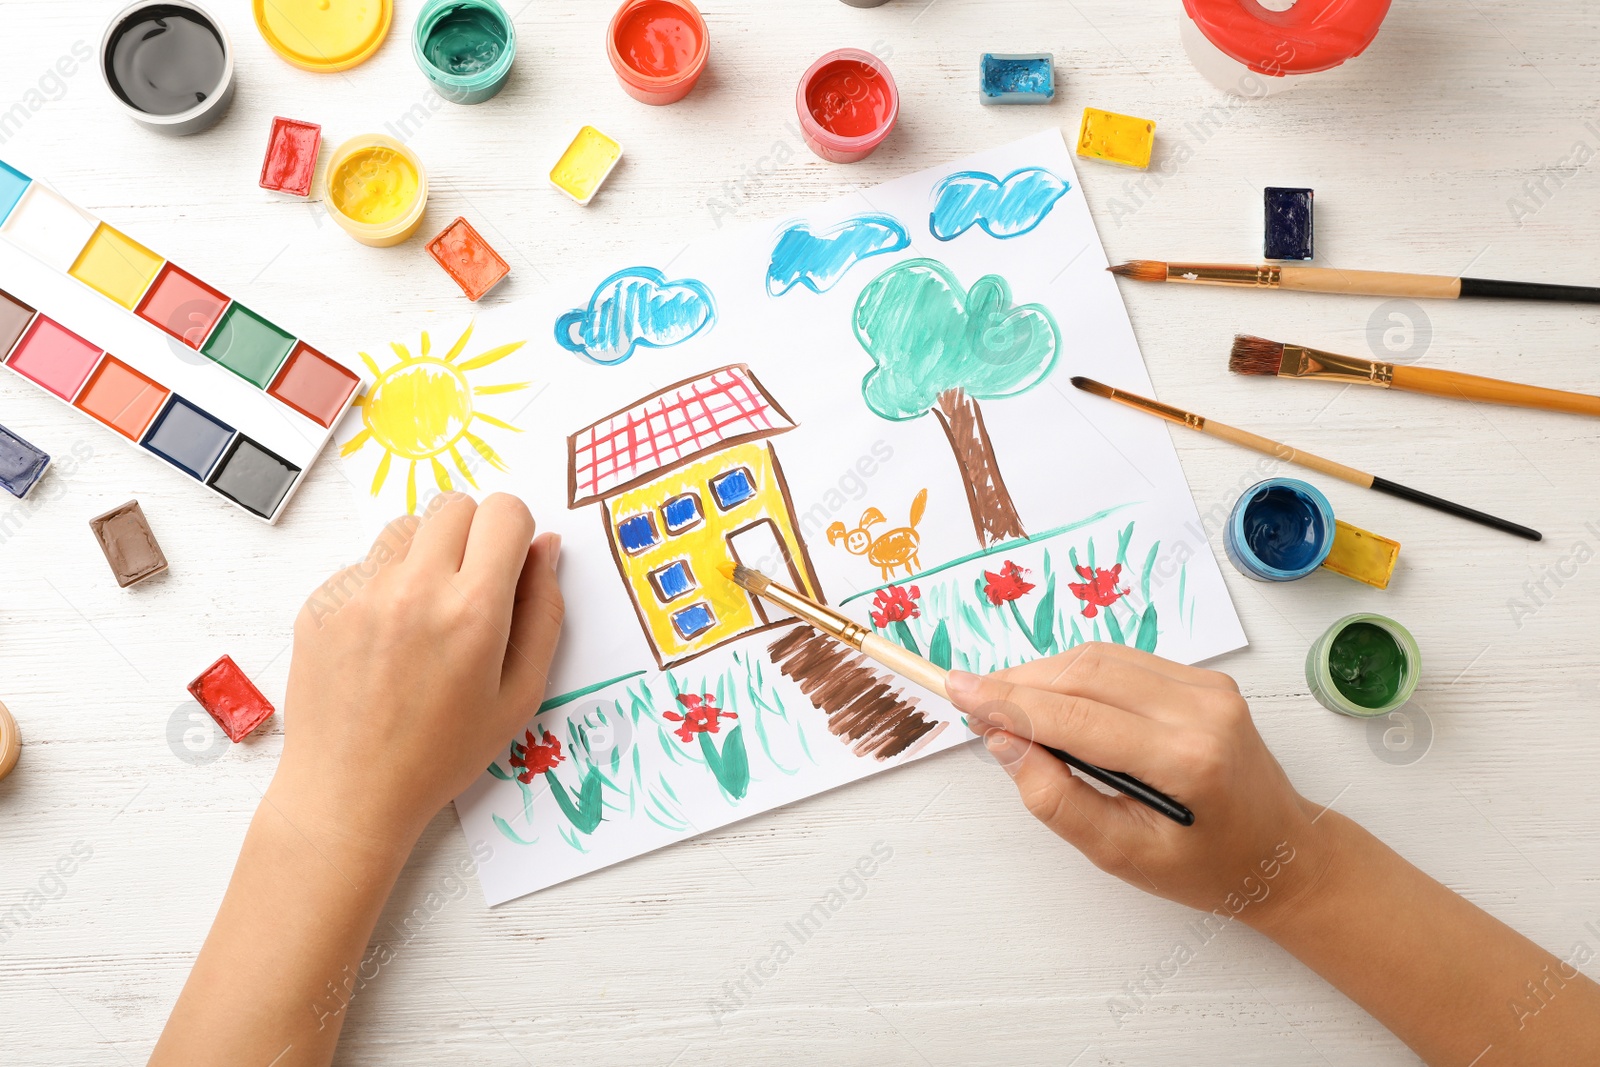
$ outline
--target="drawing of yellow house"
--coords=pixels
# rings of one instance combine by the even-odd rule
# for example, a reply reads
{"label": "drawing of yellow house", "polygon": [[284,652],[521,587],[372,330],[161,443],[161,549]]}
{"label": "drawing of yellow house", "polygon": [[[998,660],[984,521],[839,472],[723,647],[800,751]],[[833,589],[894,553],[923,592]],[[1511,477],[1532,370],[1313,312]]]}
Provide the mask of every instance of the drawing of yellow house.
{"label": "drawing of yellow house", "polygon": [[657,663],[662,668],[678,664],[735,639],[793,621],[724,580],[718,569],[723,562],[739,562],[821,600],[821,590],[803,542],[785,480],[770,439],[796,426],[745,366],[739,363],[677,383],[583,429],[569,438],[569,508],[576,509],[600,501],[609,544]]}

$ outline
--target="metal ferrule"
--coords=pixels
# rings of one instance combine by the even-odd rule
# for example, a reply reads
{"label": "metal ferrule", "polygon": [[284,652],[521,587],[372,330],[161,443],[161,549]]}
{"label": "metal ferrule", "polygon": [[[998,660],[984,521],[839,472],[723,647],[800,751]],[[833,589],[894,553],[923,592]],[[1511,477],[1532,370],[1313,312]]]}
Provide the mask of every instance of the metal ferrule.
{"label": "metal ferrule", "polygon": [[1295,345],[1285,345],[1278,375],[1300,378],[1354,382],[1388,388],[1393,385],[1394,365]]}
{"label": "metal ferrule", "polygon": [[798,616],[816,628],[859,650],[868,631],[857,623],[777,583],[770,582],[760,595]]}
{"label": "metal ferrule", "polygon": [[1212,264],[1169,264],[1167,266],[1167,281],[1246,287],[1275,288],[1281,284],[1281,268],[1273,265],[1247,266]]}

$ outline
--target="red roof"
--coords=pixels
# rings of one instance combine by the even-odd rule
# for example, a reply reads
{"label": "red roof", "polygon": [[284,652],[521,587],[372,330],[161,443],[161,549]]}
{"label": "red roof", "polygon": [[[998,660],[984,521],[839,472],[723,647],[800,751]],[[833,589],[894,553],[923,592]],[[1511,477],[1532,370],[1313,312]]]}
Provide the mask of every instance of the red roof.
{"label": "red roof", "polygon": [[572,435],[569,439],[569,506],[577,507],[620,490],[633,487],[712,448],[770,436],[794,428],[794,424],[743,364],[725,367],[704,376],[675,384]]}

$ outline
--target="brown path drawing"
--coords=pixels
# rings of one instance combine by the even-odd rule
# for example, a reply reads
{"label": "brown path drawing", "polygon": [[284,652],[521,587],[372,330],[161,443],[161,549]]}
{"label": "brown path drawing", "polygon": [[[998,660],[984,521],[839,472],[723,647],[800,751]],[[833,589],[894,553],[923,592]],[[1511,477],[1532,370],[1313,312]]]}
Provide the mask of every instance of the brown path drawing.
{"label": "brown path drawing", "polygon": [[893,675],[876,669],[861,653],[825,634],[803,625],[796,626],[767,648],[773,662],[783,674],[796,682],[815,708],[827,713],[830,732],[851,745],[854,754],[883,760],[920,750],[949,724],[917,711],[915,698],[903,696]]}

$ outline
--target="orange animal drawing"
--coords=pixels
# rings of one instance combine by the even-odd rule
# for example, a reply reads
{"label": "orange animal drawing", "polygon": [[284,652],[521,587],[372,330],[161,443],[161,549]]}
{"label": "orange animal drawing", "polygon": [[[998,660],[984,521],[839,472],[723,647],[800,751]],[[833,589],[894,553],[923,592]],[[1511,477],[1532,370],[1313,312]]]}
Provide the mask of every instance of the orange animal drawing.
{"label": "orange animal drawing", "polygon": [[869,562],[879,567],[885,581],[894,577],[897,570],[904,569],[907,578],[921,566],[918,557],[921,538],[916,529],[924,514],[928,492],[925,487],[916,496],[910,505],[908,525],[891,529],[875,537],[868,528],[888,521],[878,508],[868,508],[863,512],[855,529],[847,529],[843,522],[834,522],[827,531],[828,543],[836,544],[842,541],[846,550],[855,555],[864,555]]}

